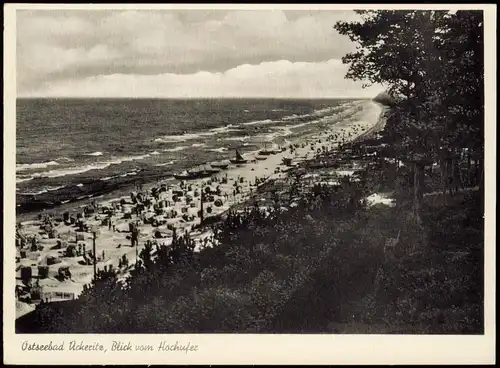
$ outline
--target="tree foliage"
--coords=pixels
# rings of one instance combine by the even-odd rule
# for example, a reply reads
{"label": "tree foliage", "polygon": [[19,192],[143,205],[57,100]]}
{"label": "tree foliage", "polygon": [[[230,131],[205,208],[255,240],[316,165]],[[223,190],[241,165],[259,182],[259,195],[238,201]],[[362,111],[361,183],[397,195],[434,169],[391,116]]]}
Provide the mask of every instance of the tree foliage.
{"label": "tree foliage", "polygon": [[[458,11],[453,14],[447,11],[397,11],[357,11],[362,20],[354,22],[339,22],[334,26],[338,32],[349,37],[357,46],[357,51],[344,56],[343,62],[350,65],[346,78],[364,81],[368,84],[380,83],[388,87],[388,93],[398,101],[390,110],[385,131],[398,159],[415,164],[414,170],[422,172],[426,165],[438,162],[442,169],[442,182],[447,185],[450,176],[455,175],[456,160],[465,152],[479,164],[482,160],[484,149],[484,71],[483,16],[482,11]],[[414,185],[416,192],[421,192],[420,183],[416,172]],[[474,182],[478,182],[478,173],[476,169]],[[421,201],[421,196],[416,196],[416,201]]]}

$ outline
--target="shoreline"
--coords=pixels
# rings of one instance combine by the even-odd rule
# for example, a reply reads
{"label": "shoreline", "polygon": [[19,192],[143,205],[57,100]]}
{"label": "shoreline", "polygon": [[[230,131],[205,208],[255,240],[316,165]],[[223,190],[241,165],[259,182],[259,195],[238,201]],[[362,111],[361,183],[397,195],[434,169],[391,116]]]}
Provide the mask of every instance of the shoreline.
{"label": "shoreline", "polygon": [[[84,132],[88,140],[88,149],[64,150],[42,162],[40,160],[43,155],[31,156],[23,151],[24,143],[20,143],[19,159],[23,164],[16,164],[16,212],[25,217],[37,212],[57,208],[69,201],[78,202],[88,196],[97,197],[117,190],[117,188],[131,187],[138,183],[144,184],[171,176],[175,172],[194,166],[218,160],[230,158],[227,154],[236,148],[243,152],[258,150],[262,143],[261,139],[283,143],[283,138],[298,137],[306,124],[311,127],[322,121],[335,123],[344,117],[344,112],[350,111],[348,115],[356,113],[358,105],[368,106],[367,99],[334,99],[331,104],[318,103],[311,105],[287,105],[277,109],[260,109],[266,105],[258,105],[255,114],[249,114],[242,104],[233,119],[221,119],[220,123],[194,124],[186,122],[187,126],[172,124],[160,129],[154,124],[150,133],[144,134],[131,142],[128,135],[124,140],[113,141],[109,146],[100,146]],[[269,130],[268,123],[274,123]],[[46,165],[55,165],[48,169]],[[198,148],[206,145],[206,149]]]}
{"label": "shoreline", "polygon": [[[99,228],[100,233],[97,241],[96,252],[98,256],[97,268],[112,265],[120,270],[120,279],[125,278],[134,263],[135,255],[145,247],[145,240],[156,239],[161,244],[169,244],[172,238],[171,231],[173,227],[182,232],[187,231],[197,243],[196,248],[200,249],[203,239],[210,238],[210,230],[206,228],[199,228],[200,222],[199,214],[200,198],[192,194],[196,191],[204,190],[209,186],[213,189],[217,183],[221,193],[205,204],[206,220],[212,217],[217,221],[227,212],[250,200],[254,194],[259,194],[259,185],[286,177],[292,168],[282,173],[284,157],[291,157],[295,168],[302,162],[313,159],[321,153],[316,150],[327,145],[328,150],[338,148],[341,139],[351,142],[378,129],[385,118],[383,108],[375,123],[365,124],[364,129],[356,130],[360,123],[352,122],[333,124],[328,130],[312,133],[299,139],[300,143],[291,142],[287,149],[276,154],[268,156],[266,160],[251,162],[224,170],[207,179],[189,180],[183,190],[184,197],[179,203],[174,200],[173,192],[180,189],[178,180],[172,179],[163,181],[170,182],[161,200],[168,205],[161,210],[162,215],[152,213],[152,207],[139,216],[134,214],[127,215],[134,206],[130,201],[130,188],[123,188],[119,194],[115,192],[106,197],[83,200],[78,208],[75,203],[69,203],[66,208],[75,210],[80,209],[93,200],[104,206],[112,207],[120,199],[126,203],[119,207],[119,215],[111,217],[118,231],[113,231],[102,223],[103,216],[98,213],[85,219],[85,223],[92,228]],[[36,259],[20,259],[16,268],[19,282],[21,268],[47,264],[49,271],[48,277],[39,281],[46,293],[66,292],[77,298],[84,286],[90,284],[93,277],[92,264],[81,264],[81,256],[66,257],[56,243],[61,240],[69,247],[80,243],[86,245],[87,249],[92,249],[92,234],[84,231],[80,241],[73,241],[79,232],[75,227],[59,222],[55,227],[58,234],[55,238],[50,238],[40,230],[41,221],[29,220],[23,223],[23,234],[30,236],[37,234],[42,235],[38,242],[45,248],[33,254]],[[130,240],[129,223],[141,219],[138,246],[131,247]],[[68,267],[72,275],[70,279],[63,282],[56,280],[59,267]],[[153,188],[158,188],[159,183],[148,183],[143,185],[141,193],[151,193]],[[124,257],[128,259],[129,267],[119,269],[119,260]],[[45,212],[62,214],[66,207],[62,206]],[[48,266],[47,257],[58,258],[61,262]],[[159,219],[157,225],[147,224],[145,218]],[[213,204],[218,200],[222,201],[221,207]],[[294,153],[290,154],[290,146],[295,146]],[[245,158],[251,160],[253,156],[243,154]],[[329,139],[336,133],[338,140]],[[187,203],[187,197],[193,197],[191,203]],[[176,212],[176,216],[169,216],[170,211]],[[260,179],[260,183],[253,183],[256,177]],[[155,236],[158,232],[163,235],[160,239]],[[239,193],[235,193],[235,187],[241,188]],[[37,274],[37,269],[32,269],[33,276]],[[36,217],[39,213],[34,213],[29,217]],[[222,184],[225,177],[226,183]]]}
{"label": "shoreline", "polygon": [[[142,176],[130,176],[127,181],[114,183],[106,182],[103,183],[97,182],[89,184],[99,189],[93,191],[92,189],[87,192],[82,193],[81,199],[65,201],[59,204],[51,205],[35,200],[32,202],[27,201],[25,206],[29,208],[19,213],[16,204],[16,223],[21,222],[35,220],[40,214],[61,213],[66,211],[73,212],[84,207],[93,201],[99,202],[116,200],[128,195],[132,191],[136,190],[140,185],[145,190],[149,190],[156,185],[168,182],[178,182],[173,176],[175,173],[167,169],[164,174],[158,174]],[[309,140],[314,135],[320,134],[320,132],[310,132],[299,137],[289,138],[285,137],[288,146],[291,144],[302,143]],[[385,114],[384,105],[376,101],[371,100],[372,103],[382,108],[380,115]],[[243,155],[251,159],[257,154],[252,151]],[[224,173],[236,168],[231,164],[229,168],[221,171]],[[332,124],[332,126],[342,124],[342,120]],[[71,193],[71,187],[67,186],[67,190]],[[75,192],[72,196],[77,196]],[[379,124],[378,120],[375,125]],[[57,199],[56,202],[61,202]],[[359,139],[359,137],[353,140]]]}

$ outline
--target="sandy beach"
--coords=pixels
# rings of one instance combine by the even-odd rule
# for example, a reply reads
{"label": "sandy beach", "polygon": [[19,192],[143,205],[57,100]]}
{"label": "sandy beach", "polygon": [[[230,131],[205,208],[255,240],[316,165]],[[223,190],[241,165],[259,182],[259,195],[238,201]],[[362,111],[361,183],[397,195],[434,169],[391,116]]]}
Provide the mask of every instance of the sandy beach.
{"label": "sandy beach", "polygon": [[[32,220],[22,222],[18,233],[24,247],[17,246],[16,276],[20,294],[23,287],[22,274],[31,273],[41,288],[41,298],[47,301],[67,300],[77,298],[85,286],[92,282],[94,269],[92,252],[95,230],[96,266],[99,270],[110,266],[120,270],[121,280],[125,279],[147,240],[154,240],[159,244],[170,244],[174,229],[179,234],[187,233],[196,243],[196,252],[202,245],[211,247],[212,233],[210,228],[193,229],[200,225],[201,192],[206,192],[203,207],[203,217],[207,219],[213,216],[219,216],[234,206],[251,198],[266,181],[285,177],[290,168],[323,152],[334,149],[367,133],[381,122],[357,122],[347,121],[332,125],[329,129],[303,138],[297,141],[290,141],[284,146],[267,147],[276,151],[265,156],[255,153],[243,155],[248,163],[232,165],[208,178],[184,181],[172,180],[143,186],[141,192],[93,204],[92,210],[85,212],[85,205],[74,209],[64,221],[62,212],[50,220]],[[136,223],[138,231],[138,246],[132,246],[131,223]],[[18,317],[32,309],[32,305],[27,303],[18,307]],[[61,277],[64,270],[69,270],[71,276]],[[113,209],[113,216],[108,215],[109,209]],[[81,221],[81,228],[76,224]]]}

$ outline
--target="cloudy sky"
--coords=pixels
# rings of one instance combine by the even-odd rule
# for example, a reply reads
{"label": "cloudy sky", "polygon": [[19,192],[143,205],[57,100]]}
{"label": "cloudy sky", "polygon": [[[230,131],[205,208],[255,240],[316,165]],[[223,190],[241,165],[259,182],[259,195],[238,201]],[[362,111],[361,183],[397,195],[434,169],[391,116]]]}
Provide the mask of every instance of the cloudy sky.
{"label": "cloudy sky", "polygon": [[372,97],[382,90],[379,85],[362,90],[361,83],[343,79],[348,67],[341,62],[341,57],[356,48],[347,38],[338,34],[333,27],[337,20],[357,20],[357,15],[350,11],[211,10],[97,10],[93,11],[31,10],[17,10],[17,90],[20,97],[287,97],[291,98]]}

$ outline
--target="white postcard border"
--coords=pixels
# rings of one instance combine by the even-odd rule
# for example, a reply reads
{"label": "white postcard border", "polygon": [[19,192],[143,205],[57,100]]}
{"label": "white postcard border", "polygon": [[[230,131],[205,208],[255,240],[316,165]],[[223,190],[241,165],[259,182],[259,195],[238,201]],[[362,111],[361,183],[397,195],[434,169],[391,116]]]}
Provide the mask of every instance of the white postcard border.
{"label": "white postcard border", "polygon": [[[466,4],[455,5],[439,4],[364,5],[346,4],[333,5],[319,4],[217,4],[148,4],[144,5],[134,4],[6,4],[4,8],[4,197],[4,329],[4,364],[255,364],[490,364],[495,362],[495,286],[496,264],[495,258],[496,148],[496,5]],[[13,281],[15,250],[13,244],[15,224],[15,149],[16,66],[15,62],[16,34],[15,9],[186,9],[287,9],[291,10],[324,9],[484,9],[486,114],[485,145],[485,305],[485,334],[480,336],[434,335],[261,335],[243,334],[121,335],[21,335],[14,332],[15,301]],[[148,353],[107,351],[107,353],[66,351],[58,352],[22,351],[23,341],[41,344],[64,342],[67,346],[71,340],[83,341],[87,344],[101,343],[109,349],[113,340],[125,342],[159,345],[162,340],[171,343],[198,345],[197,351],[187,352],[160,352]]]}

